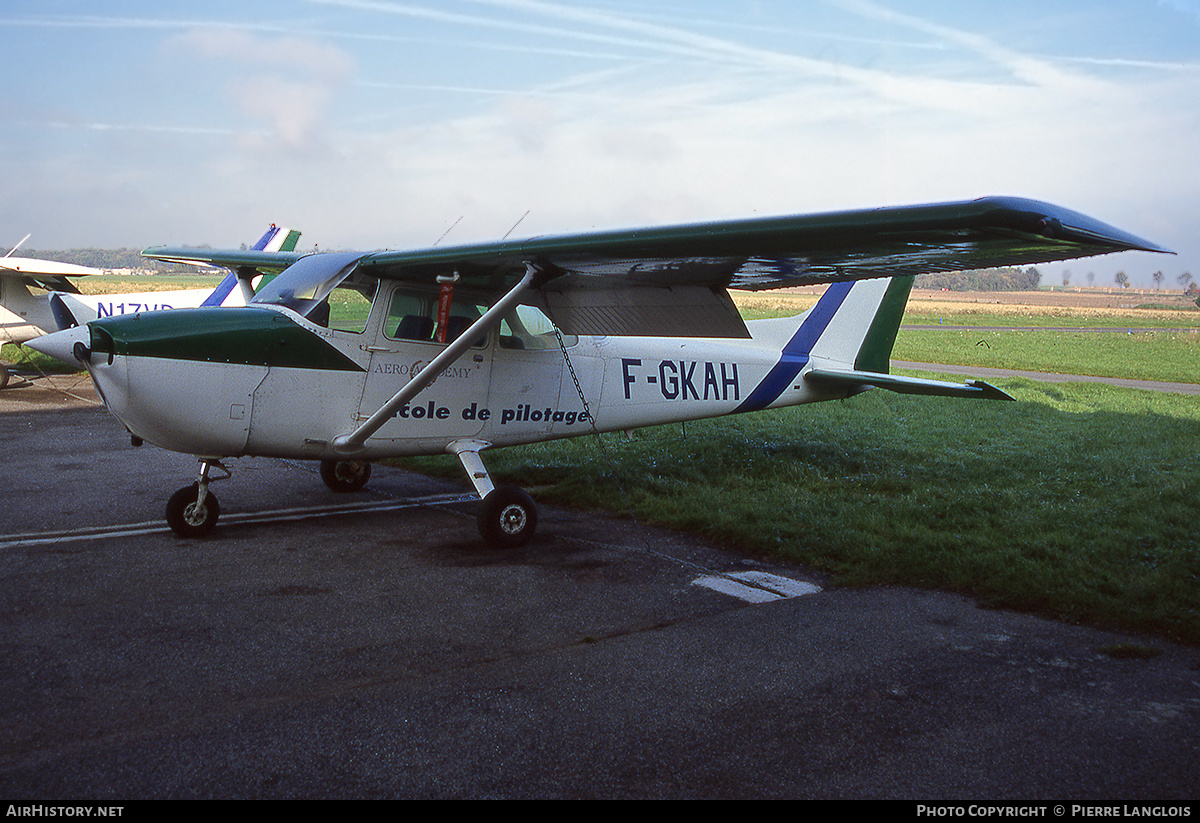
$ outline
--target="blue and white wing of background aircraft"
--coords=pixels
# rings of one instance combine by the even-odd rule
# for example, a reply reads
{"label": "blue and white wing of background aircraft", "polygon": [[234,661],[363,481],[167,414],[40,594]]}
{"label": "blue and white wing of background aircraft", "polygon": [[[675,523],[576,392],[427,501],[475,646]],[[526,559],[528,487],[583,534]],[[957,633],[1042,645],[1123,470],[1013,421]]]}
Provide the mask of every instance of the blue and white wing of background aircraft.
{"label": "blue and white wing of background aircraft", "polygon": [[[253,290],[262,275],[256,271],[252,277],[239,278],[237,271],[231,270],[215,289],[197,289],[97,295],[85,295],[67,292],[52,292],[48,298],[55,323],[55,330],[65,329],[105,317],[149,311],[206,306],[244,306],[253,296]],[[273,253],[293,251],[301,233],[295,230],[272,225],[249,250]],[[183,263],[195,264],[196,261],[182,260]]]}

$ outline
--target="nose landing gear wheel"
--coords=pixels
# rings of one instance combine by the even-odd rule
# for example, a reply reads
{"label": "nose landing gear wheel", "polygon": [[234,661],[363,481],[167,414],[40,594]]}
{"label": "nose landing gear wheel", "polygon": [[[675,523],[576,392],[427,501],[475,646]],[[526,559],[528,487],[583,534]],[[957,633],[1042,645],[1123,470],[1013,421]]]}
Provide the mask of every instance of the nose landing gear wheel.
{"label": "nose landing gear wheel", "polygon": [[483,499],[478,518],[478,526],[481,535],[489,545],[500,548],[516,548],[526,544],[535,532],[537,521],[537,508],[531,497],[521,489],[503,486],[496,488]]}
{"label": "nose landing gear wheel", "polygon": [[213,529],[220,515],[220,508],[216,498],[211,492],[206,491],[203,503],[200,502],[198,483],[176,491],[167,502],[166,517],[169,526],[180,537],[201,537],[208,534]]}

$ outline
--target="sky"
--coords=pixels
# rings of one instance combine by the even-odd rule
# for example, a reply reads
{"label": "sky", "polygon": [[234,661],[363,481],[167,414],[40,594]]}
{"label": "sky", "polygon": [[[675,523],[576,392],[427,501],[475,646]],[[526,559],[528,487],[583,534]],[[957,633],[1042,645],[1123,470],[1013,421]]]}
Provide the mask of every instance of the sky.
{"label": "sky", "polygon": [[1157,270],[1169,288],[1185,273],[1200,274],[1200,0],[1007,0],[1003,4],[949,0],[444,0],[174,0],[5,0],[0,10],[4,81],[0,87],[0,248],[30,236],[23,249],[250,244],[273,222],[303,231],[299,249],[412,248],[581,231],[1016,195],[1078,210],[1178,252],[1176,256],[1131,252],[1041,268],[1044,281],[1110,285],[1117,270],[1146,287]]}

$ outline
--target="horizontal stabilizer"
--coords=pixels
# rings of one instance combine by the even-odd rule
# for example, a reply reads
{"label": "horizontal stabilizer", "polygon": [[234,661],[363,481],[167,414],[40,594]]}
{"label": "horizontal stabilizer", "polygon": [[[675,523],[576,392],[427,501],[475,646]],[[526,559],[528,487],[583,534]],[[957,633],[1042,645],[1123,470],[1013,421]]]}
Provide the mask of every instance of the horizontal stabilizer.
{"label": "horizontal stabilizer", "polygon": [[969,380],[963,384],[920,378],[872,372],[813,369],[804,374],[804,379],[819,386],[854,388],[877,387],[904,394],[977,398],[981,399],[1014,400],[1009,394],[983,381]]}

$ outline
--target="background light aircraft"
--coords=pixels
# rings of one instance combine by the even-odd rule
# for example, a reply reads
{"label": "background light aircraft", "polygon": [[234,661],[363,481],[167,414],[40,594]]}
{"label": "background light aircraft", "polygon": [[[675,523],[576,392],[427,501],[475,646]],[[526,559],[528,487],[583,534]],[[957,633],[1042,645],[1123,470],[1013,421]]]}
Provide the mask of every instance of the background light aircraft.
{"label": "background light aircraft", "polygon": [[[1012,399],[981,381],[958,384],[889,374],[889,358],[915,273],[1037,263],[1128,250],[1167,250],[1073,211],[1021,198],[988,198],[965,202],[584,234],[411,251],[301,255],[243,308],[181,310],[107,318],[33,342],[38,349],[85,364],[107,406],[135,439],[199,457],[199,480],[170,497],[166,520],[180,535],[204,535],[220,516],[209,475],[225,458],[250,455],[319,460],[324,481],[334,490],[356,490],[368,480],[371,460],[396,455],[448,452],[458,456],[481,501],[478,528],[489,544],[522,545],[533,534],[538,514],[534,502],[518,487],[495,487],[480,455],[489,448],[842,398],[875,387],[906,393]],[[768,289],[830,283],[814,307],[795,318],[743,322],[727,289]],[[279,261],[261,253],[155,249],[147,257],[195,260],[247,270]]]}
{"label": "background light aircraft", "polygon": [[[253,296],[254,280],[262,275],[259,271],[247,272],[244,279],[234,270],[214,289],[199,289],[102,295],[82,295],[71,278],[104,273],[101,269],[37,259],[12,257],[15,246],[0,262],[0,342],[21,344],[47,333],[73,327],[100,317],[154,310],[212,305],[244,305]],[[292,252],[300,236],[300,231],[278,227],[272,224],[251,250],[269,252]],[[7,385],[9,378],[8,368],[0,363],[0,390]],[[30,287],[49,291],[46,295],[31,293]],[[194,264],[198,261],[179,261]]]}
{"label": "background light aircraft", "polygon": [[[206,306],[244,306],[253,295],[256,281],[262,275],[256,270],[240,278],[238,271],[232,271],[214,288],[99,295],[85,295],[77,293],[53,292],[48,296],[57,329],[65,329],[103,317],[157,310]],[[252,247],[251,251],[290,252],[294,250],[302,232],[272,225]],[[196,265],[197,260],[169,261]]]}
{"label": "background light aircraft", "polygon": [[[30,287],[49,291],[57,289],[74,290],[69,278],[103,273],[99,269],[54,261],[14,256],[14,252],[30,236],[27,235],[0,260],[0,343],[21,343],[58,328],[45,296],[32,294]],[[8,368],[0,363],[0,389],[7,385],[9,378]]]}

